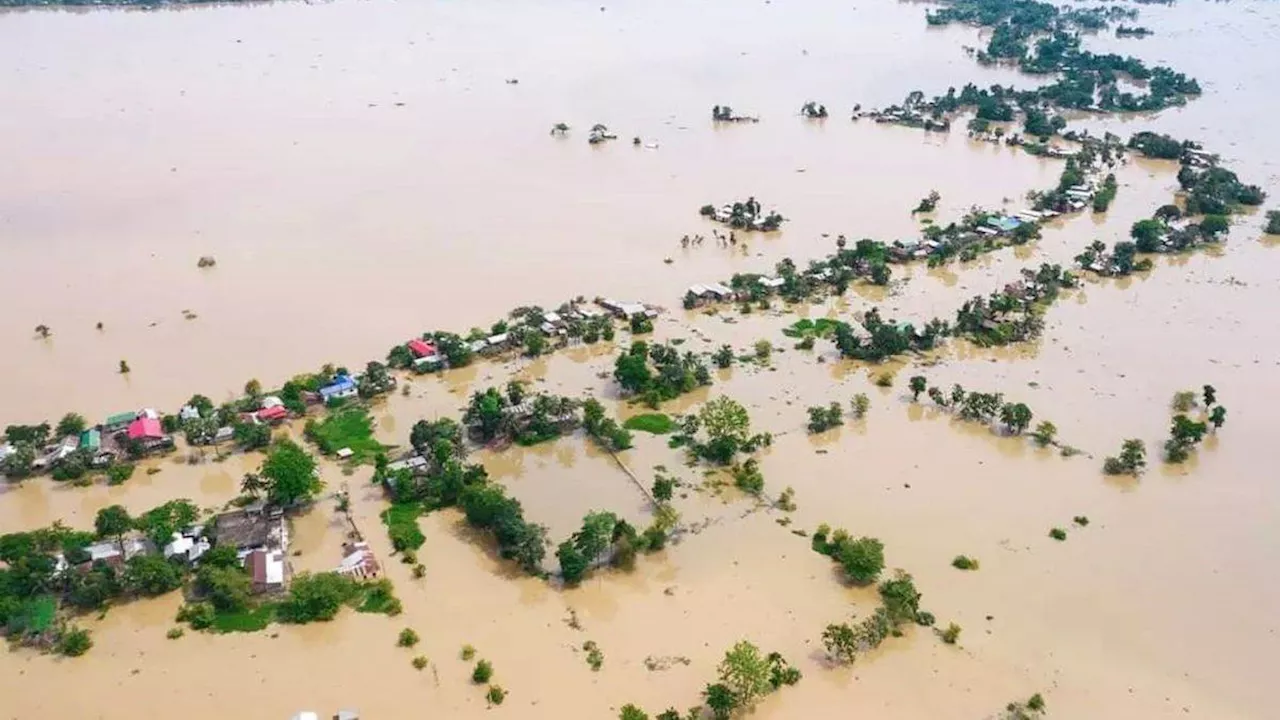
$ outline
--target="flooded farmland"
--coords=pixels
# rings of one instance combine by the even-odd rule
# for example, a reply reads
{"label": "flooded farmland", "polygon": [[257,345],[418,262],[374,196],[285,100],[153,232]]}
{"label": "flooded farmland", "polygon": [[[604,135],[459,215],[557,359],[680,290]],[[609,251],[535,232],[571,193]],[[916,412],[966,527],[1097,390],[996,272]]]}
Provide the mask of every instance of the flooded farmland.
{"label": "flooded farmland", "polygon": [[[656,711],[694,706],[726,648],[742,638],[784,654],[805,680],[768,697],[752,717],[991,718],[1010,702],[1042,692],[1051,718],[1266,718],[1280,604],[1280,493],[1267,462],[1272,409],[1280,394],[1280,339],[1270,313],[1280,295],[1279,247],[1262,232],[1262,212],[1237,216],[1223,246],[1156,260],[1153,270],[1120,279],[1090,279],[1049,308],[1040,339],[996,350],[955,341],[923,358],[873,365],[841,359],[828,341],[802,352],[780,331],[801,316],[846,318],[877,304],[886,315],[922,322],[1016,279],[1019,267],[1070,262],[1095,237],[1113,244],[1178,190],[1177,163],[1135,158],[1116,172],[1120,190],[1110,211],[1049,221],[1040,240],[940,268],[904,267],[888,290],[855,284],[843,298],[746,314],[679,309],[685,287],[833,253],[836,234],[890,240],[920,231],[909,210],[932,188],[941,194],[940,219],[975,205],[1016,210],[1028,190],[1054,186],[1063,164],[965,137],[847,119],[852,105],[883,106],[918,88],[931,95],[968,82],[1034,84],[1013,70],[980,67],[962,49],[982,43],[976,28],[927,28],[919,3],[420,3],[342,0],[153,11],[0,12],[0,138],[0,243],[3,424],[180,404],[194,392],[229,400],[250,377],[270,386],[329,361],[357,367],[422,330],[487,326],[514,306],[604,295],[664,305],[654,336],[700,354],[771,340],[772,360],[715,372],[715,384],[662,405],[680,415],[721,394],[738,399],[775,442],[758,456],[769,496],[794,488],[792,520],[709,477],[663,437],[640,434],[617,462],[578,433],[543,445],[472,454],[558,545],[590,510],[610,510],[640,527],[649,512],[641,484],[666,471],[680,482],[674,504],[693,531],[628,571],[602,570],[571,590],[517,573],[452,509],[423,516],[422,579],[395,558],[378,516],[388,504],[370,468],[321,463],[328,489],[350,486],[351,510],[405,606],[397,618],[343,612],[333,622],[167,640],[179,595],[130,602],[83,620],[96,645],[85,657],[59,659],[20,648],[0,653],[0,714],[15,718],[286,717],[301,709],[358,708],[363,717],[615,717],[626,702]],[[1153,129],[1202,141],[1247,181],[1280,194],[1280,145],[1274,132],[1280,8],[1270,2],[1182,3],[1141,7],[1141,23],[1156,33],[1140,40],[1088,37],[1087,47],[1170,64],[1200,81],[1205,93],[1184,107],[1142,116],[1071,118],[1094,131]],[[186,451],[144,462],[124,485],[77,487],[38,477],[0,487],[0,533],[63,523],[89,529],[99,508],[118,503],[135,512],[181,497],[211,509],[233,501],[261,453],[187,461]],[[611,378],[619,341],[416,377],[372,407],[378,440],[404,448],[416,420],[458,416],[472,392],[518,377],[539,391],[599,397],[613,416],[635,415]],[[821,645],[825,625],[872,612],[877,592],[843,584],[835,566],[792,532],[825,523],[884,540],[888,567],[910,571],[929,611],[965,629],[956,647],[915,626],[845,668],[830,665]],[[1082,453],[1069,458],[910,401],[905,378],[915,373],[1024,401]],[[1102,459],[1136,436],[1155,451],[1168,431],[1170,395],[1212,383],[1231,417],[1188,461],[1119,480],[1101,474]],[[789,218],[781,233],[749,234],[734,247],[679,245],[681,235],[712,232],[697,208],[753,195]],[[298,570],[336,567],[344,524],[327,500],[292,521]],[[867,416],[816,436],[805,433],[806,407],[869,396]],[[508,700],[491,709],[458,651],[468,643],[493,663]],[[719,102],[760,117],[759,124],[712,125],[708,108]],[[586,128],[604,122],[622,139],[589,147]],[[1045,534],[1083,514],[1092,522],[1058,543]],[[825,122],[797,116],[807,99],[833,108]],[[961,573],[949,564],[961,552],[982,559],[979,572]],[[423,636],[416,651],[395,647],[402,626]],[[592,639],[606,661],[593,673],[581,647]],[[566,139],[547,136],[556,121],[572,126]],[[885,369],[897,374],[892,388],[872,382]]]}

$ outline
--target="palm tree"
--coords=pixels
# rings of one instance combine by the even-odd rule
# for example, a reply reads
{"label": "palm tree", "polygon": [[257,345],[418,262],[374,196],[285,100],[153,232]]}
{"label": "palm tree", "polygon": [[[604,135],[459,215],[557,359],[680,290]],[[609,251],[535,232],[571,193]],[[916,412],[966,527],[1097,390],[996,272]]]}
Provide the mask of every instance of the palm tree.
{"label": "palm tree", "polygon": [[252,473],[246,473],[242,480],[240,488],[242,492],[255,498],[259,497],[262,492],[267,489],[267,483],[258,474]]}

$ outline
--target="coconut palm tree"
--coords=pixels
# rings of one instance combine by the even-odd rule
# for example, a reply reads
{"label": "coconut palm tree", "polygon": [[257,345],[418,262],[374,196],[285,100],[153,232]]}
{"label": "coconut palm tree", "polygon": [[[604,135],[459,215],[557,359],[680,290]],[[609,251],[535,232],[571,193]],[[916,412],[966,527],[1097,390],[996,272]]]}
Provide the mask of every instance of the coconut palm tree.
{"label": "coconut palm tree", "polygon": [[246,473],[242,480],[240,488],[242,492],[255,498],[259,497],[263,491],[267,490],[267,482],[256,473]]}

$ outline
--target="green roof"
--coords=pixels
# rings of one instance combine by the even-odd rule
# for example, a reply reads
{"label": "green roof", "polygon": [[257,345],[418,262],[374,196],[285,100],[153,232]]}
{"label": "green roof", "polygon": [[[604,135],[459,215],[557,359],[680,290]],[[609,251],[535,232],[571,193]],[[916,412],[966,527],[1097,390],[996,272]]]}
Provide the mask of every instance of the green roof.
{"label": "green roof", "polygon": [[90,429],[83,432],[80,437],[80,447],[95,450],[101,449],[101,434],[99,430],[95,429]]}
{"label": "green roof", "polygon": [[114,414],[108,417],[105,422],[106,425],[116,425],[131,422],[137,417],[137,411],[131,411]]}

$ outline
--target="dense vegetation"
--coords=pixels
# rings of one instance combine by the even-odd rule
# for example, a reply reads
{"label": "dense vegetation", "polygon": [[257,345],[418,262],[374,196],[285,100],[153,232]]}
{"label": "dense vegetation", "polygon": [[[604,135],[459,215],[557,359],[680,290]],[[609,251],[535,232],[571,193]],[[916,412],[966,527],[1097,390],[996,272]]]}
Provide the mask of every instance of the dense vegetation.
{"label": "dense vegetation", "polygon": [[615,363],[614,378],[625,393],[638,397],[651,407],[656,408],[663,401],[672,399],[699,387],[711,385],[712,381],[709,369],[703,360],[692,352],[687,352],[682,355],[676,347],[659,343],[650,344],[643,341],[636,341],[618,357]]}

